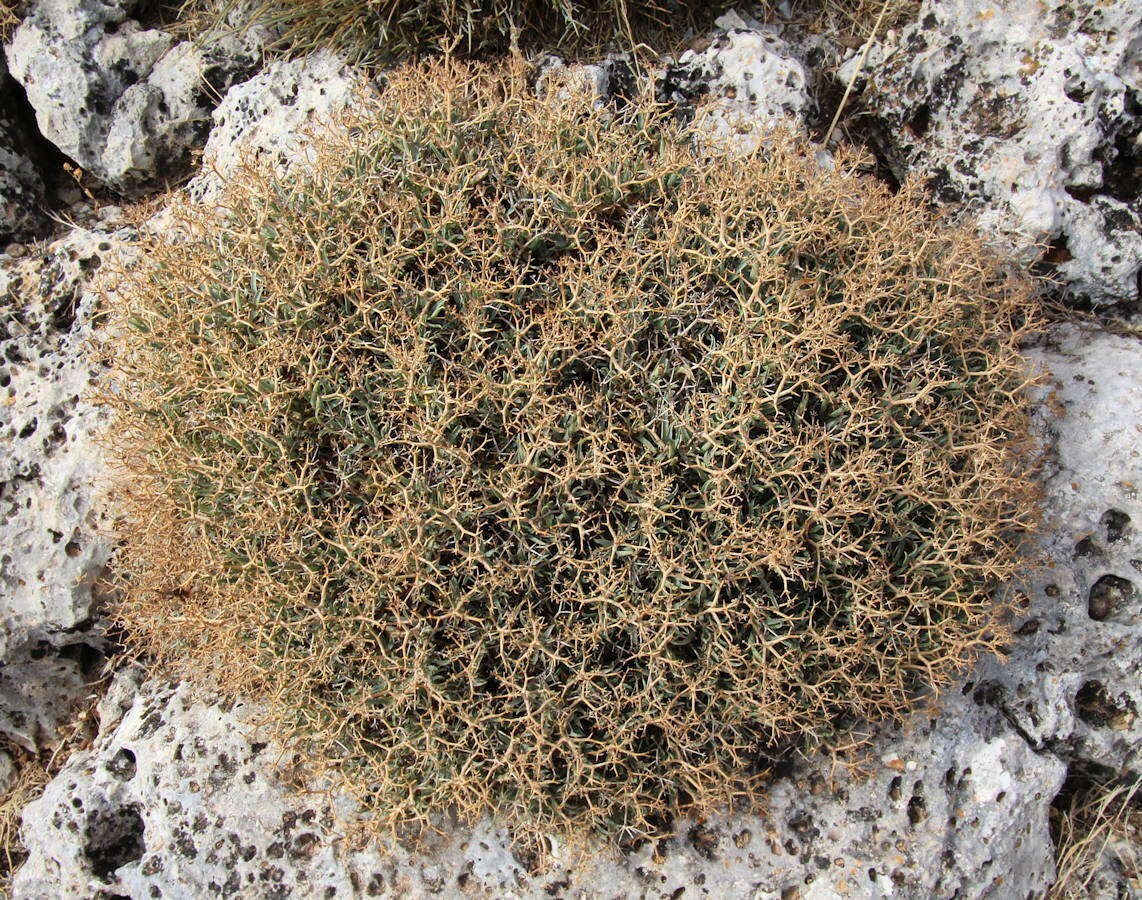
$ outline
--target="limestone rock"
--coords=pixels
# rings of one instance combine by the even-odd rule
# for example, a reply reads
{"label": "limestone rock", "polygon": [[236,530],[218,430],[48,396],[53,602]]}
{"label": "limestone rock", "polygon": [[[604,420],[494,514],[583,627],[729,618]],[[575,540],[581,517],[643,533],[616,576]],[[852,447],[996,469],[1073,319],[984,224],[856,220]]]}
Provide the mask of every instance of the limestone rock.
{"label": "limestone rock", "polygon": [[129,193],[161,185],[186,163],[191,148],[201,145],[209,128],[211,110],[227,86],[250,74],[258,63],[264,32],[256,30],[238,35],[212,35],[198,42],[177,42],[169,33],[144,27],[130,16],[137,4],[132,0],[34,0],[7,48],[12,74],[24,87],[43,135],[80,166],[116,189]]}
{"label": "limestone rock", "polygon": [[90,289],[91,278],[105,260],[122,250],[130,231],[116,227],[118,211],[112,208],[89,228],[77,227],[56,241],[14,261],[0,256],[0,661],[0,737],[32,753],[50,745],[80,699],[106,641],[96,619],[99,581],[112,549],[104,531],[105,512],[95,497],[103,469],[94,437],[105,425],[105,417],[88,395],[97,370],[84,349],[98,314],[96,294]]}
{"label": "limestone rock", "polygon": [[76,163],[101,178],[109,176],[101,161],[114,105],[130,85],[144,81],[155,63],[174,44],[174,38],[160,31],[144,29],[129,17],[135,3],[110,0],[42,0],[32,4],[6,49],[13,75],[24,87],[42,133]]}
{"label": "limestone rock", "polygon": [[810,104],[807,73],[797,55],[775,29],[748,22],[732,11],[718,18],[714,32],[702,43],[707,44],[703,50],[688,49],[663,74],[659,90],[664,99],[687,105],[706,100],[700,111],[699,129],[714,143],[749,150],[755,148],[766,133],[777,126],[801,127]]}
{"label": "limestone rock", "polygon": [[76,754],[23,816],[23,839],[31,855],[14,882],[16,897],[92,896],[107,892],[132,896],[365,896],[674,897],[678,890],[717,897],[774,896],[798,886],[802,897],[889,896],[1022,896],[1045,889],[1054,876],[1046,813],[1065,769],[1053,756],[1036,754],[995,710],[958,694],[949,696],[940,718],[917,717],[909,731],[889,734],[877,745],[867,779],[831,773],[827,760],[804,766],[777,784],[766,799],[766,816],[724,816],[684,824],[676,837],[621,855],[598,847],[583,854],[552,841],[550,867],[533,871],[526,854],[491,822],[455,829],[415,850],[401,846],[350,850],[342,841],[348,808],[318,795],[287,794],[273,775],[275,763],[290,762],[252,726],[257,710],[152,681],[135,690],[136,678],[121,676],[102,708],[100,732],[92,749]]}
{"label": "limestone rock", "polygon": [[93,586],[107,561],[111,545],[101,533],[102,511],[96,506],[94,486],[102,474],[100,454],[92,438],[103,425],[104,413],[93,404],[89,393],[95,373],[85,348],[97,310],[96,297],[87,288],[90,276],[127,236],[110,227],[105,230],[77,228],[41,251],[0,268],[0,491],[0,660],[15,647],[76,628],[91,616]]}
{"label": "limestone rock", "polygon": [[334,53],[320,51],[296,60],[276,61],[255,77],[230,89],[213,115],[213,127],[203,152],[202,171],[188,186],[188,194],[197,202],[208,204],[217,201],[227,180],[246,166],[268,164],[281,170],[309,158],[307,137],[314,129],[323,127],[362,92],[375,90],[362,75]]}
{"label": "limestone rock", "polygon": [[538,61],[535,87],[537,95],[542,98],[552,89],[564,96],[571,92],[584,94],[601,102],[622,94],[633,84],[634,75],[626,59],[618,56],[604,59],[598,63],[586,64],[568,64],[560,57],[547,53]]}
{"label": "limestone rock", "polygon": [[83,668],[75,659],[51,652],[55,648],[31,647],[25,652],[9,652],[0,671],[0,737],[31,753],[52,745],[61,726],[66,723],[86,690],[87,682]]}
{"label": "limestone rock", "polygon": [[1068,762],[1142,777],[1142,498],[1142,382],[1142,340],[1063,325],[1035,355],[1051,372],[1052,401],[1063,416],[1046,422],[1052,445],[1046,488],[1048,524],[1044,548],[1048,566],[1030,583],[1030,605],[1020,622],[1008,665],[987,667],[978,673],[975,688],[999,706],[1035,749],[1053,751]]}
{"label": "limestone rock", "polygon": [[[1129,204],[1107,195],[1097,194],[1085,203],[1075,202],[1068,211],[1064,231],[1068,257],[1056,264],[1056,271],[1064,280],[1074,285],[1089,283],[1099,287],[1085,292],[1095,299],[1108,302],[1138,300],[1142,271],[1142,207],[1136,195]],[[1139,145],[1137,159],[1142,160],[1142,145]]]}
{"label": "limestone rock", "polygon": [[[1142,98],[1142,6],[1131,0],[1081,0],[1060,4],[959,0],[926,0],[914,24],[872,50],[861,77],[863,115],[873,115],[875,138],[899,178],[911,173],[929,177],[942,200],[965,203],[1000,246],[1027,264],[1041,258],[1049,244],[1056,243],[1050,257],[1072,292],[1100,304],[1136,300],[1142,260],[1142,222],[1138,214],[1139,103]],[[843,81],[856,77],[859,50],[839,72]]]}

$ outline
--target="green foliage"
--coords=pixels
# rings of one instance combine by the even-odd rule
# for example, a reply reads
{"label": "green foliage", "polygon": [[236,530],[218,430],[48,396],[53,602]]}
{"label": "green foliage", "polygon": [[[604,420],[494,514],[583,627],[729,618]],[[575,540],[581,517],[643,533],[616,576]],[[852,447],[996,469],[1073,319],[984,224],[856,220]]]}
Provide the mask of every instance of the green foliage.
{"label": "green foliage", "polygon": [[771,758],[795,744],[833,738],[854,720],[899,716],[917,686],[944,684],[953,668],[1000,640],[995,593],[1018,568],[1017,544],[1034,519],[1027,455],[1026,373],[1018,351],[1029,295],[965,233],[933,218],[911,186],[894,196],[857,173],[858,161],[841,155],[830,173],[797,140],[778,135],[748,157],[706,156],[687,131],[645,97],[615,111],[564,91],[538,101],[508,74],[442,65],[394,72],[381,101],[323,141],[313,170],[287,177],[253,174],[234,186],[222,221],[186,208],[177,214],[179,241],[152,240],[146,263],[123,273],[112,383],[124,518],[119,617],[138,645],[166,663],[265,699],[284,732],[324,759],[390,823],[420,820],[451,808],[472,816],[492,805],[513,823],[639,836],[678,810],[706,807],[746,793]]}

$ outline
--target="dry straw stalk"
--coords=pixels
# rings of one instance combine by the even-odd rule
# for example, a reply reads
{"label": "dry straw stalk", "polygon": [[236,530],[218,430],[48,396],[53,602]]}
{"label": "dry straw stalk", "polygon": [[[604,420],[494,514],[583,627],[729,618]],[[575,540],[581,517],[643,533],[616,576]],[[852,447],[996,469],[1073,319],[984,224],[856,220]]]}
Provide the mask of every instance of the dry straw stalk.
{"label": "dry straw stalk", "polygon": [[[277,28],[281,34],[280,46],[303,51],[330,46],[364,59],[392,59],[420,52],[448,51],[463,56],[496,54],[511,49],[581,48],[614,39],[628,45],[635,35],[671,29],[681,34],[687,24],[710,20],[726,4],[707,0],[261,0],[242,16],[252,22]],[[187,0],[183,18],[202,24],[227,20],[233,12],[245,9],[237,0]]]}

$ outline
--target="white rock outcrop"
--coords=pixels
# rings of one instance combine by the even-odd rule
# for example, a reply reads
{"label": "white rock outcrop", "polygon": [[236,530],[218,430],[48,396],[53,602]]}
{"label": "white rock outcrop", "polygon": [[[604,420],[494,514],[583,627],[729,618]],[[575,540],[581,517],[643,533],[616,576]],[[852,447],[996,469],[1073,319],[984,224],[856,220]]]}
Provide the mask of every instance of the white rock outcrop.
{"label": "white rock outcrop", "polygon": [[1020,896],[1049,886],[1055,872],[1046,814],[1066,768],[1054,756],[1035,753],[995,710],[960,695],[950,696],[939,719],[918,716],[908,732],[890,734],[876,746],[868,778],[854,778],[820,760],[779,781],[765,799],[766,814],[724,816],[683,824],[678,836],[622,855],[601,848],[584,852],[553,842],[550,867],[534,871],[509,835],[489,822],[451,830],[422,847],[352,850],[344,843],[346,806],[338,808],[322,795],[289,794],[273,776],[273,767],[290,761],[252,725],[256,711],[160,683],[137,684],[122,675],[102,705],[100,733],[92,749],[76,754],[24,815],[23,839],[31,855],[15,879],[15,895],[26,900],[114,893],[130,896],[325,896],[676,897],[691,893],[716,897],[799,896],[804,898],[914,896]]}
{"label": "white rock outcrop", "polygon": [[253,72],[260,60],[264,29],[206,36],[201,40],[179,42],[165,31],[145,28],[132,17],[138,0],[34,0],[6,48],[11,73],[24,88],[42,134],[74,162],[110,186],[128,193],[162,186],[186,164],[191,149],[201,145],[209,128],[210,112],[228,86]]}
{"label": "white rock outcrop", "polygon": [[90,396],[98,368],[85,350],[98,314],[98,300],[89,282],[103,262],[122,249],[130,230],[116,228],[114,208],[103,222],[73,231],[17,261],[0,258],[0,735],[30,751],[51,742],[58,724],[67,720],[73,702],[83,691],[89,649],[99,649],[103,638],[91,624],[98,598],[98,583],[112,549],[104,530],[105,513],[95,498],[103,468],[95,437],[105,425],[105,416]]}
{"label": "white rock outcrop", "polygon": [[255,77],[230,89],[213,114],[213,126],[202,154],[201,173],[188,184],[187,193],[196,203],[211,204],[219,199],[228,180],[241,172],[244,167],[267,165],[280,172],[311,157],[309,148],[314,129],[325,127],[357,98],[377,89],[364,75],[335,54],[322,51],[299,59],[276,61]]}
{"label": "white rock outcrop", "polygon": [[547,53],[536,62],[535,92],[541,99],[554,90],[557,96],[566,97],[573,93],[595,98],[597,107],[623,92],[622,79],[634,79],[629,63],[625,58],[615,57],[605,59],[598,63],[576,63],[568,64],[559,56]]}
{"label": "white rock outcrop", "polygon": [[1043,418],[1051,448],[1047,471],[1045,552],[1047,567],[1029,583],[1029,606],[1017,627],[1017,636],[1008,664],[980,667],[974,687],[1000,708],[1036,750],[1053,752],[1077,767],[1092,766],[1142,778],[1142,587],[1142,380],[1142,339],[1062,325],[1053,331],[1047,346],[1034,350],[1034,357],[1052,372],[1049,402],[1061,411],[1061,419]]}
{"label": "white rock outcrop", "polygon": [[[1046,256],[1074,293],[1102,305],[1137,299],[1142,268],[1142,214],[1139,209],[1139,165],[1142,149],[1138,111],[1142,103],[1142,6],[1133,0],[1075,0],[1061,5],[1003,0],[925,0],[914,23],[872,49],[860,78],[862,117],[873,116],[875,138],[899,178],[912,173],[932,179],[936,194],[944,200],[965,203],[1002,248],[1027,264]],[[858,50],[839,72],[845,82],[857,77]]]}
{"label": "white rock outcrop", "polygon": [[663,98],[686,106],[699,103],[697,127],[701,135],[715,145],[749,151],[755,149],[767,133],[779,126],[801,128],[811,103],[808,91],[809,76],[797,55],[775,29],[748,22],[735,12],[719,17],[714,31],[703,41],[704,49],[686,51],[663,73],[659,89]]}
{"label": "white rock outcrop", "polygon": [[95,368],[86,351],[99,301],[87,288],[90,276],[126,237],[126,233],[77,228],[39,252],[0,269],[0,295],[4,300],[0,331],[0,530],[3,548],[0,564],[0,650],[31,635],[71,629],[90,615],[92,585],[107,560],[110,544],[99,534],[102,513],[95,507],[92,488],[103,472],[94,438],[106,416],[90,398]]}

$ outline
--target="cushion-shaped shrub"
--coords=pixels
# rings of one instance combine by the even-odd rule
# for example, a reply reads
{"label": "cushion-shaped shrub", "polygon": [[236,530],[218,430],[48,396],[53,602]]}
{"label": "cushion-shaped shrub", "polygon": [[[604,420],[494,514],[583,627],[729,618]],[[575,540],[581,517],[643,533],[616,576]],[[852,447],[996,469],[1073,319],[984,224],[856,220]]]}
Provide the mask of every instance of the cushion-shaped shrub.
{"label": "cushion-shaped shrub", "polygon": [[314,167],[288,176],[252,173],[234,185],[223,212],[175,211],[176,239],[151,238],[144,261],[121,275],[108,399],[118,414],[114,440],[122,512],[118,616],[136,645],[165,665],[263,699],[279,727],[393,822],[494,808],[512,822],[640,835],[676,812],[744,795],[775,757],[797,743],[833,740],[855,721],[900,716],[917,688],[945,684],[954,668],[1003,637],[995,615],[1033,518],[1025,367],[1018,350],[1030,304],[1027,284],[1005,273],[966,231],[936,219],[912,185],[893,195],[842,153],[827,171],[796,138],[778,136],[745,158],[702,155],[684,126],[644,97],[612,110],[560,90],[538,100],[511,73],[443,64],[394,72],[381,99],[320,141]]}

